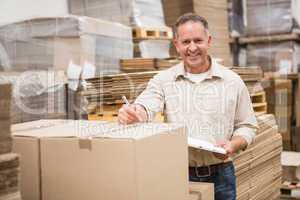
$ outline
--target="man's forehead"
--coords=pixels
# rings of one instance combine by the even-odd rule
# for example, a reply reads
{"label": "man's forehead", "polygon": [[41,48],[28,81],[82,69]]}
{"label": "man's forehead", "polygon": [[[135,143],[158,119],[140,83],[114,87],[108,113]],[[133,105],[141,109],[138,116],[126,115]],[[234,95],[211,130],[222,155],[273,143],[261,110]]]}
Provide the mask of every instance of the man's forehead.
{"label": "man's forehead", "polygon": [[183,34],[187,32],[186,31],[192,30],[193,31],[199,30],[199,33],[205,33],[206,35],[210,32],[206,29],[205,28],[201,22],[200,22],[189,21],[185,23],[180,25],[179,27],[178,25],[177,32],[178,36],[185,35]]}

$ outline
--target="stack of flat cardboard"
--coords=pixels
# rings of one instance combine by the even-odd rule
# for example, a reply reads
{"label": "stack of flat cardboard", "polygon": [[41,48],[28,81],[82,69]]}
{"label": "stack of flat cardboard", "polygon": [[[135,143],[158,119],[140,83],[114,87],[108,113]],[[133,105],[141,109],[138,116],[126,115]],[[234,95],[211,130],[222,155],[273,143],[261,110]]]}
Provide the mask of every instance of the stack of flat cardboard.
{"label": "stack of flat cardboard", "polygon": [[261,81],[263,77],[263,72],[261,68],[259,67],[232,67],[231,69],[239,75],[245,83],[248,89],[251,99],[253,107],[254,110],[256,115],[266,114],[267,112],[267,108],[266,95],[263,87],[261,83]]}
{"label": "stack of flat cardboard", "polygon": [[251,36],[258,35],[264,35],[288,33],[292,32],[293,28],[300,24],[300,16],[299,11],[300,5],[299,1],[289,0],[249,0],[244,2],[244,8],[246,9],[244,13],[244,17],[246,26],[246,34]]}
{"label": "stack of flat cardboard", "polygon": [[19,123],[23,122],[36,120],[40,119],[55,118],[66,118],[67,114],[66,109],[66,89],[64,79],[64,73],[61,71],[27,71],[26,73],[12,72],[0,72],[0,79],[8,81],[12,84],[13,94],[10,106],[5,107],[10,110],[10,119],[11,123]]}
{"label": "stack of flat cardboard", "polygon": [[95,66],[96,73],[101,74],[108,72],[119,72],[119,59],[124,58],[133,58],[133,53],[132,32],[130,27],[116,23],[91,18],[68,15],[69,16],[60,16],[49,18],[34,18],[0,27],[0,49],[1,67],[7,70],[21,71],[28,70],[55,69],[66,70],[71,62],[78,65],[83,66],[89,64]]}
{"label": "stack of flat cardboard", "polygon": [[242,200],[247,199],[278,199],[280,194],[281,176],[281,168],[280,155],[282,151],[282,140],[281,136],[278,131],[274,115],[266,114],[268,115],[262,115],[258,117],[259,128],[256,136],[253,143],[244,151],[239,154],[235,157],[234,162],[236,170],[237,182],[237,191],[238,199]]}
{"label": "stack of flat cardboard", "polygon": [[267,98],[266,97],[268,104],[268,113],[271,113],[275,115],[277,122],[279,131],[282,135],[283,139],[283,141],[286,146],[285,148],[289,149],[290,144],[292,139],[291,136],[292,113],[292,82],[288,79],[272,78],[270,79],[266,79],[263,81],[263,85],[265,89]]}
{"label": "stack of flat cardboard", "polygon": [[122,74],[108,75],[96,78],[87,79],[86,90],[82,92],[82,95],[86,97],[89,103],[89,110],[93,110],[98,106],[105,104],[118,104],[122,103],[122,97],[123,95],[127,97],[129,101],[134,100],[146,87],[148,82],[158,71],[150,71],[148,72],[126,73]]}
{"label": "stack of flat cardboard", "polygon": [[19,188],[19,157],[17,154],[11,153],[12,149],[11,127],[10,110],[10,106],[12,94],[12,88],[11,84],[7,83],[0,83],[0,111],[1,109],[0,116],[0,177],[1,175],[0,184],[1,185],[0,192],[0,199],[7,200],[12,199],[9,197],[14,197],[16,200],[21,198],[19,192],[18,194]]}
{"label": "stack of flat cardboard", "polygon": [[1,108],[0,117],[0,154],[4,154],[10,152],[11,152],[12,143],[11,136],[10,128],[11,124],[10,108],[11,102],[12,92],[12,88],[11,84],[7,83],[1,83],[0,86],[0,110]]}
{"label": "stack of flat cardboard", "polygon": [[224,61],[224,64],[230,66],[232,63],[232,59],[230,54],[229,39],[228,23],[227,4],[227,0],[199,0],[172,0],[174,1],[167,0],[163,0],[164,11],[167,25],[172,27],[175,23],[177,18],[183,14],[189,12],[196,13],[206,18],[208,22],[211,35],[212,35],[212,46],[210,50],[211,55]]}
{"label": "stack of flat cardboard", "polygon": [[121,71],[129,73],[132,72],[152,71],[157,70],[162,70],[167,69],[179,63],[181,61],[175,58],[163,59],[137,58],[133,58],[135,59],[122,59],[120,64],[121,66]]}
{"label": "stack of flat cardboard", "polygon": [[[151,123],[122,126],[117,123],[111,123],[95,121],[75,121],[71,120],[58,122],[41,120],[13,126],[14,150],[22,156],[21,189],[23,200],[37,200],[41,198],[45,200],[64,200],[68,199],[77,200],[87,199],[91,200],[102,199],[108,200],[123,199],[152,199],[163,200],[170,199],[179,200],[188,199],[188,166],[187,137],[185,128],[174,124]],[[66,190],[65,185],[71,186],[72,190]],[[167,178],[161,178],[162,173]]]}
{"label": "stack of flat cardboard", "polygon": [[[88,113],[95,111],[96,108],[105,104],[116,104],[123,103],[121,100],[122,95],[124,95],[131,101],[135,100],[135,99],[146,87],[148,82],[152,77],[158,73],[158,71],[148,71],[146,72],[126,73],[122,74],[108,75],[90,79],[86,79],[87,84],[85,90],[80,94],[86,97],[89,103],[88,109]],[[261,68],[257,67],[241,68],[235,67],[231,69],[239,74],[246,84],[252,97],[254,95],[260,92],[263,92],[263,89],[260,83],[262,76],[262,72]],[[264,108],[264,111],[266,111],[266,103],[264,98],[259,102],[253,102],[263,104]],[[130,59],[126,64],[130,63],[131,66]],[[261,114],[261,110],[257,112]]]}
{"label": "stack of flat cardboard", "polygon": [[250,94],[254,94],[254,93],[263,91],[263,89],[261,85],[261,81],[263,77],[263,72],[261,68],[262,67],[250,66],[248,67],[235,67],[229,68],[233,71],[239,75],[245,83],[248,89]]}

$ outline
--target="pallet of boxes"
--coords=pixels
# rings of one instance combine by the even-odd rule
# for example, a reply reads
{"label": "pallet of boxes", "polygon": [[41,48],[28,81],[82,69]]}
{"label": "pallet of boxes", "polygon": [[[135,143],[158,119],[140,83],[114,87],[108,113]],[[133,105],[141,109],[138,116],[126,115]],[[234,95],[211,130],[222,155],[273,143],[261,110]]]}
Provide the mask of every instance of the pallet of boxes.
{"label": "pallet of boxes", "polygon": [[78,96],[79,90],[78,83],[81,76],[86,77],[93,77],[97,75],[116,73],[120,72],[119,61],[122,58],[132,58],[133,54],[132,31],[130,27],[117,23],[83,16],[67,15],[61,16],[32,18],[0,27],[0,44],[3,49],[0,53],[0,62],[1,68],[5,71],[21,72],[36,71],[60,71],[64,72],[68,79],[68,88],[66,92],[68,97],[67,108],[69,118],[78,118],[80,110],[81,100]]}
{"label": "pallet of boxes", "polygon": [[[166,26],[164,19],[164,15],[161,1],[153,0],[148,1],[132,0],[101,1],[69,0],[70,12],[77,15],[83,15],[95,18],[121,23],[131,27],[131,42],[133,42],[132,56],[128,58],[124,58],[120,60],[120,71],[125,73],[117,73],[113,75],[109,74],[98,75],[93,78],[88,78],[82,77],[83,82],[85,83],[81,95],[87,103],[84,109],[88,115],[88,119],[101,119],[115,121],[118,110],[122,105],[121,97],[124,95],[128,98],[130,102],[136,97],[145,86],[144,84],[153,76],[152,73],[143,73],[144,71],[164,69],[177,63],[177,60],[170,59],[169,48],[173,36],[171,28]],[[139,72],[141,73],[125,74],[130,72]]]}
{"label": "pallet of boxes", "polygon": [[[300,18],[299,11],[300,5],[298,1],[287,0],[277,1],[266,1],[248,0],[238,4],[237,1],[232,1],[232,8],[239,6],[239,9],[233,9],[232,18],[232,24],[238,24],[242,21],[244,22],[240,31],[240,36],[236,41],[235,61],[239,61],[235,64],[242,66],[257,65],[262,66],[264,73],[264,80],[262,80],[262,84],[266,92],[266,98],[268,105],[268,113],[274,113],[278,126],[278,132],[282,135],[283,147],[286,151],[297,151],[297,145],[299,142],[299,85],[299,60],[300,50],[299,45],[300,37],[299,32]],[[297,152],[282,153],[283,178],[282,190],[282,198],[292,198],[291,192],[291,188],[295,188],[297,184],[291,179],[292,175],[288,173],[292,167],[298,166],[294,159],[290,159],[289,153],[294,156]],[[241,13],[237,10],[243,10]]]}
{"label": "pallet of boxes", "polygon": [[12,88],[11,84],[2,82],[0,84],[0,111],[1,109],[0,116],[0,178],[1,176],[0,183],[0,200],[21,200],[19,189],[19,166],[20,162],[19,159],[19,155],[12,153],[12,145],[11,128],[10,109],[10,105],[12,97]]}
{"label": "pallet of boxes", "polygon": [[[299,87],[298,81],[300,46],[299,47],[300,36],[299,32],[300,16],[298,11],[300,7],[299,2],[290,0],[276,1],[270,1],[264,0],[262,1],[252,0],[242,2],[232,1],[232,9],[231,20],[233,25],[240,24],[243,20],[243,25],[239,31],[239,36],[235,45],[236,49],[234,56],[237,65],[242,66],[257,65],[262,67],[264,74],[263,86],[267,93],[266,98],[268,105],[268,113],[274,113],[279,126],[279,130],[283,137],[284,147],[285,150],[296,150],[297,143],[292,140],[297,138],[299,134],[299,93],[298,91]],[[240,9],[233,9],[237,7]]]}

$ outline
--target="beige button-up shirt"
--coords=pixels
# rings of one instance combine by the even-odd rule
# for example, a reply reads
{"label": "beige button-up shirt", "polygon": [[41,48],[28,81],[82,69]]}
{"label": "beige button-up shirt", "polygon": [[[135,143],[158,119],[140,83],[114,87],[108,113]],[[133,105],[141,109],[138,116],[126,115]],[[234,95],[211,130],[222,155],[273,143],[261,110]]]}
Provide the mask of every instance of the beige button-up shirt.
{"label": "beige button-up shirt", "polygon": [[[197,138],[214,143],[220,140],[229,140],[234,136],[241,136],[250,144],[255,136],[255,132],[257,128],[257,124],[250,97],[247,87],[239,76],[234,72],[217,63],[216,61],[212,59],[209,71],[203,81],[196,83],[189,79],[186,73],[183,62],[159,73],[150,80],[147,87],[136,100],[135,103],[139,104],[145,107],[148,115],[148,120],[151,121],[157,112],[164,112],[166,122],[177,123],[181,123],[187,127],[188,135]],[[216,164],[224,161],[218,159],[210,152],[189,148],[189,166],[199,166]]]}

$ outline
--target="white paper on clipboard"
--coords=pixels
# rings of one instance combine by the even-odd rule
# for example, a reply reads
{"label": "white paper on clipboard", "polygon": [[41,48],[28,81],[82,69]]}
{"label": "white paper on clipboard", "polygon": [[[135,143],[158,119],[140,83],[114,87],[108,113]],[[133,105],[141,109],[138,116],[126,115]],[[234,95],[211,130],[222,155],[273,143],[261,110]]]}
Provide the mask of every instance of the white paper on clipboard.
{"label": "white paper on clipboard", "polygon": [[218,147],[217,147],[213,144],[209,142],[202,140],[196,138],[188,137],[188,145],[191,147],[212,152],[216,153],[225,154],[226,154],[226,150],[224,148]]}

